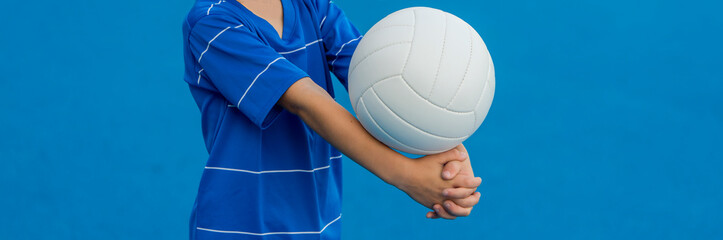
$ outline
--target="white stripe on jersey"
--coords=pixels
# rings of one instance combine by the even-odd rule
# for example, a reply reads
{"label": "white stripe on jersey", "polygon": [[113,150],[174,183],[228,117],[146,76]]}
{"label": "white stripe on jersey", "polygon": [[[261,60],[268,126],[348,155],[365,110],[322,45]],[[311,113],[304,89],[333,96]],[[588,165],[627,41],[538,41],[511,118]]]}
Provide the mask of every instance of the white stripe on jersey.
{"label": "white stripe on jersey", "polygon": [[[330,168],[330,164],[325,166],[316,168],[310,170],[302,169],[280,170],[255,171],[240,169],[227,168],[219,167],[212,167],[206,166],[205,169],[220,170],[228,171],[241,172],[255,174],[277,173],[303,172],[308,172],[308,173]],[[340,155],[336,156],[330,157],[330,160],[343,158],[342,157],[342,155]]]}
{"label": "white stripe on jersey", "polygon": [[197,84],[200,85],[200,81],[202,76],[201,77],[201,73],[205,70],[203,69],[202,69],[198,71],[198,77]]}
{"label": "white stripe on jersey", "polygon": [[329,226],[340,219],[341,217],[341,213],[337,218],[333,220],[326,225],[319,231],[313,231],[291,232],[276,232],[258,233],[235,231],[217,230],[213,229],[198,227],[195,229],[206,231],[220,233],[240,234],[249,235],[259,236],[274,235],[284,235],[307,234],[320,234]]}
{"label": "white stripe on jersey", "polygon": [[[203,51],[199,57],[198,62],[200,65],[201,60],[205,53],[209,50],[211,43],[223,33],[232,27],[227,27],[211,39],[207,45],[206,49]],[[200,85],[200,81],[202,77],[201,74],[202,71],[204,71],[204,69],[201,69],[198,73],[198,75],[197,84]],[[236,29],[243,26],[243,24],[237,26],[235,26],[234,29]]]}
{"label": "white stripe on jersey", "polygon": [[318,39],[316,40],[311,42],[304,45],[304,46],[297,49],[285,52],[279,52],[281,55],[293,53],[304,49],[309,46],[316,43],[323,41],[322,39]]}
{"label": "white stripe on jersey", "polygon": [[[231,26],[227,27],[221,31],[211,39],[207,45],[206,49],[201,53],[197,62],[200,64],[201,61],[204,55],[209,49],[212,42],[216,40],[219,36],[232,27],[229,27]],[[239,25],[232,28],[236,29],[243,26],[243,24]]]}
{"label": "white stripe on jersey", "polygon": [[250,89],[256,81],[264,72],[268,70],[271,65],[281,59],[284,59],[284,57],[278,57],[269,63],[264,70],[261,71],[253,80],[242,96],[239,100],[236,106],[238,109],[240,106],[240,104]]}
{"label": "white stripe on jersey", "polygon": [[335,62],[338,58],[338,54],[342,53],[341,52],[347,44],[351,43],[358,40],[362,38],[364,36],[358,36],[360,37],[351,40],[343,44],[340,48],[335,55],[335,59],[331,62],[332,70]]}
{"label": "white stripe on jersey", "polygon": [[219,2],[217,3],[211,4],[208,9],[207,11],[207,15],[211,14],[210,13],[211,8],[212,9],[214,5],[218,5],[222,3],[223,2],[225,2],[225,0],[219,0]]}
{"label": "white stripe on jersey", "polygon": [[320,29],[321,29],[327,16],[324,16],[320,23],[319,28]]}

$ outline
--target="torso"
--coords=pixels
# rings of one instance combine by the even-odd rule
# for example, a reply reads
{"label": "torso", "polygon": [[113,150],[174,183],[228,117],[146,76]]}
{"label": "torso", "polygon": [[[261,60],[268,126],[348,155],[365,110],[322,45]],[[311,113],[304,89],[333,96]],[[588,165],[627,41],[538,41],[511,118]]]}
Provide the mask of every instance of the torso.
{"label": "torso", "polygon": [[[245,79],[239,79],[238,92],[248,91],[246,102],[258,93],[260,88],[276,91],[272,86],[264,83],[281,82],[275,76],[283,75],[274,67],[287,60],[306,73],[320,86],[333,94],[324,42],[333,43],[334,38],[322,39],[320,28],[321,20],[326,12],[314,9],[316,2],[326,4],[328,0],[199,0],[187,19],[191,20],[184,27],[186,73],[184,80],[188,83],[202,115],[201,120],[205,142],[209,155],[200,183],[190,225],[194,239],[219,239],[225,235],[233,238],[242,233],[304,232],[300,234],[280,236],[285,239],[340,239],[340,227],[342,163],[340,153],[304,124],[297,116],[282,110],[273,123],[261,129],[235,105],[239,102],[236,98],[227,99],[206,74],[209,70],[203,70],[192,48],[199,54],[209,48],[204,58],[205,63],[220,55],[213,47],[222,47],[235,54],[247,54],[244,43],[238,47],[228,42],[228,34],[244,31],[249,39],[241,39],[253,43],[260,42],[277,52],[270,56],[261,56],[265,61],[237,67],[225,65],[221,67],[248,73]],[[216,39],[213,44],[193,39],[190,34],[197,27],[196,22],[204,18],[216,19],[203,24],[217,23],[215,31],[205,32],[205,39]],[[202,230],[198,227],[235,232],[232,234]],[[339,41],[345,43],[358,35],[350,34]],[[340,52],[336,43],[333,53]],[[319,232],[315,237],[309,231]],[[340,60],[348,63],[346,58]]]}
{"label": "torso", "polygon": [[265,20],[271,25],[272,25],[277,32],[280,38],[283,36],[283,25],[284,19],[283,12],[283,8],[282,4],[280,0],[236,0],[256,15]]}

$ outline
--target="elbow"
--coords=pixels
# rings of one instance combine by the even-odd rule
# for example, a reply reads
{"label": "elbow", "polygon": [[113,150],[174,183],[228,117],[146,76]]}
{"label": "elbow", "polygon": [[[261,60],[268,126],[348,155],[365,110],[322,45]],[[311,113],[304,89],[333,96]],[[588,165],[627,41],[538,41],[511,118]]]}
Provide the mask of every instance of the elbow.
{"label": "elbow", "polygon": [[298,115],[302,113],[303,105],[297,101],[294,101],[294,99],[290,99],[289,97],[285,97],[288,95],[286,94],[285,93],[279,101],[278,104],[286,110],[293,114]]}
{"label": "elbow", "polygon": [[319,98],[319,96],[328,95],[328,93],[309,78],[305,77],[292,84],[280,98],[279,103],[282,107],[291,113],[300,116],[307,112],[316,105],[316,102]]}
{"label": "elbow", "polygon": [[289,104],[281,104],[282,107],[286,110],[295,115],[301,115],[304,111],[303,112],[303,108],[301,105],[292,103],[287,103]]}

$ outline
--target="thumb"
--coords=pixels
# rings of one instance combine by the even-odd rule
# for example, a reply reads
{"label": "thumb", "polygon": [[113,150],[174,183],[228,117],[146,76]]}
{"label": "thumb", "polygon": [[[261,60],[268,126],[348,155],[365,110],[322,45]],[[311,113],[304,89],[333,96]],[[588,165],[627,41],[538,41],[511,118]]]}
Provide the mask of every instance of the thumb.
{"label": "thumb", "polygon": [[445,180],[449,180],[454,179],[461,170],[462,166],[460,161],[450,161],[445,164],[442,171],[442,178]]}

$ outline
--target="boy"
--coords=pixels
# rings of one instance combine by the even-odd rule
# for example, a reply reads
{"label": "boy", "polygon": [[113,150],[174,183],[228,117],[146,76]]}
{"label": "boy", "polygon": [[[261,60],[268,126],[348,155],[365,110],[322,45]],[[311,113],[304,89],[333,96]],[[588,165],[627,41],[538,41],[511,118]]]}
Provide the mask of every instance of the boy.
{"label": "boy", "polygon": [[191,239],[339,239],[341,227],[341,152],[388,183],[395,186],[423,205],[434,210],[427,217],[453,219],[457,216],[466,216],[479,199],[476,189],[482,180],[474,177],[463,145],[447,152],[415,159],[409,159],[392,150],[369,135],[354,117],[334,101],[330,70],[347,87],[347,71],[352,54],[361,36],[337,6],[327,0],[197,0],[183,25],[184,43],[185,79],[202,114],[202,129],[209,156],[201,181],[191,219]]}

